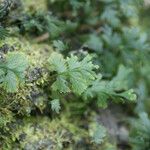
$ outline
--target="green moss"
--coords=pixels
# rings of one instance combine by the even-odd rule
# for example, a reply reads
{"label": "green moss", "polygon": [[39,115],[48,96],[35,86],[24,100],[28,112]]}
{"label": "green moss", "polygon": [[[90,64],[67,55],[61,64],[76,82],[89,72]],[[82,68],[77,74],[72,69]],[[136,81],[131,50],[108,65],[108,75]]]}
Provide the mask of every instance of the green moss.
{"label": "green moss", "polygon": [[47,9],[46,1],[48,0],[40,0],[36,1],[28,0],[21,0],[25,9],[25,11],[31,12],[34,11],[46,11]]}
{"label": "green moss", "polygon": [[[139,27],[137,12],[134,1],[112,0],[101,0],[97,1],[89,0],[36,0],[7,0],[8,5],[6,9],[0,5],[0,28],[4,35],[0,42],[0,62],[5,63],[8,53],[15,52],[19,52],[24,53],[29,62],[29,66],[22,76],[24,78],[23,82],[17,85],[17,92],[11,93],[6,92],[2,87],[3,79],[1,76],[7,75],[6,68],[2,68],[0,74],[0,147],[5,150],[59,150],[63,149],[68,150],[116,150],[116,143],[110,143],[109,136],[105,128],[101,126],[97,118],[100,113],[98,105],[104,107],[108,105],[111,98],[115,102],[132,100],[137,98],[133,90],[127,90],[132,86],[139,90],[139,100],[149,99],[148,87],[149,61],[147,50],[149,46],[145,35],[141,33],[140,29],[135,29],[135,26]],[[91,60],[83,62],[82,61],[84,56],[87,60],[90,58],[85,56],[88,52],[93,57],[94,63],[100,66],[99,70],[94,70]],[[57,100],[56,104],[60,108],[60,114],[56,114],[51,107],[51,100]],[[121,70],[115,78],[118,66],[123,66],[120,64],[126,65]],[[127,78],[127,84],[124,77],[129,71],[131,67],[133,71]],[[53,51],[57,51],[54,58],[52,56],[48,64],[47,61]],[[129,111],[133,111],[132,106],[127,106]],[[143,110],[144,104],[140,104],[139,108]],[[144,105],[148,106],[150,102],[146,101]],[[70,54],[76,54],[78,57],[72,55],[70,60]],[[62,73],[63,67],[68,69]],[[56,80],[60,75],[62,80]],[[103,76],[97,77],[97,74],[102,74]],[[138,83],[142,80],[143,84]],[[62,62],[61,57],[65,59]],[[95,78],[99,79],[94,82]],[[94,74],[94,78],[90,75]],[[56,85],[55,81],[59,81]],[[68,90],[68,93],[63,92]],[[119,96],[119,101],[116,97]],[[51,86],[55,83],[55,86]]]}

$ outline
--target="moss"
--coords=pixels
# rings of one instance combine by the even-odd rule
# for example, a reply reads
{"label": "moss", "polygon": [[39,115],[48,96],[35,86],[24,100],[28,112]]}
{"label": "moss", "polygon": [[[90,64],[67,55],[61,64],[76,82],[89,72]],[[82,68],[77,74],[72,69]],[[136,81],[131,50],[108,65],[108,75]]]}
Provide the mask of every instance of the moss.
{"label": "moss", "polygon": [[30,11],[28,12],[37,11],[46,11],[47,9],[46,1],[48,0],[40,0],[36,1],[26,0],[22,0],[23,5],[25,9],[25,11]]}
{"label": "moss", "polygon": [[[56,78],[55,71],[47,69],[52,65],[47,66],[47,60],[54,50],[50,43],[54,43],[56,49],[66,57],[71,54],[77,54],[80,60],[88,53],[93,54],[96,64],[103,66],[97,73],[102,73],[104,77],[101,79],[100,84],[105,80],[110,81],[116,73],[118,66],[123,63],[129,68],[133,61],[133,68],[140,70],[137,64],[142,61],[137,50],[136,52],[137,47],[147,47],[143,38],[136,36],[137,33],[125,36],[122,30],[124,27],[133,26],[138,26],[138,17],[134,18],[121,14],[122,10],[121,1],[107,2],[101,1],[83,0],[79,2],[72,0],[65,1],[55,0],[11,0],[12,4],[6,9],[4,14],[5,18],[0,25],[1,28],[8,29],[10,34],[5,39],[0,41],[0,61],[5,61],[5,57],[9,53],[13,51],[23,52],[29,60],[29,66],[25,73],[25,81],[19,87],[17,93],[6,93],[0,86],[0,147],[5,150],[59,150],[63,149],[68,150],[117,150],[115,141],[112,142],[103,128],[96,129],[101,122],[97,119],[100,112],[96,102],[97,97],[92,96],[95,91],[89,92],[91,99],[84,100],[82,96],[80,97],[71,93],[65,95],[52,90],[52,84]],[[59,98],[61,108],[59,116],[51,110],[51,101],[55,98]],[[107,7],[117,15],[106,15],[106,20],[102,20],[101,16]],[[143,63],[142,72],[144,78],[148,73],[148,64]],[[104,99],[109,100],[108,96],[100,95],[101,91],[98,91],[96,85],[96,90],[100,100]],[[110,23],[117,19],[120,23],[115,27]],[[61,45],[57,40],[69,46],[65,51]],[[98,42],[102,43],[100,49],[94,50]],[[118,95],[124,88],[114,90]],[[89,40],[92,35],[99,40]],[[85,44],[92,41],[90,48]],[[139,79],[133,79],[129,77],[129,81],[132,80],[134,82]],[[103,132],[105,138],[100,139]],[[111,120],[108,116],[104,114],[107,119]],[[99,138],[96,142],[93,139]],[[73,48],[77,50],[72,51]],[[118,99],[114,98],[116,102]],[[109,98],[112,99],[113,95]],[[126,49],[130,51],[129,53]],[[131,64],[129,64],[131,59]]]}
{"label": "moss", "polygon": [[[8,147],[12,147],[9,149],[24,149],[28,150],[31,149],[36,150],[40,149],[45,150],[54,149],[61,149],[64,147],[69,148],[69,144],[72,143],[72,132],[70,131],[70,127],[68,130],[68,123],[58,119],[52,120],[50,118],[46,117],[30,117],[24,119],[20,122],[19,122],[17,126],[17,130],[12,130],[12,135],[13,135],[11,143]],[[10,138],[5,140],[5,143],[9,143]]]}
{"label": "moss", "polygon": [[[50,54],[52,52],[52,48],[49,46],[45,44],[35,44],[34,42],[30,42],[22,38],[13,37],[9,37],[0,43],[0,48],[5,48],[6,52],[4,55],[7,55],[8,52],[15,51],[19,51],[23,52],[27,56],[30,61],[30,65],[26,73],[26,80],[24,84],[19,88],[18,92],[13,94],[7,93],[5,91],[1,90],[0,97],[0,103],[1,107],[0,114],[0,127],[2,128],[2,132],[0,135],[0,137],[5,144],[2,144],[9,148],[10,150],[9,145],[12,141],[9,137],[12,133],[10,128],[8,124],[12,122],[12,119],[16,124],[17,120],[17,117],[25,116],[29,116],[29,114],[37,112],[34,110],[38,109],[41,114],[47,105],[48,101],[48,96],[46,95],[41,87],[44,86],[45,81],[47,78],[47,74],[42,68],[46,63],[46,59]],[[37,71],[39,71],[39,74],[37,74]],[[6,133],[6,135],[4,131],[8,131]]]}
{"label": "moss", "polygon": [[8,125],[7,123],[7,134],[4,134],[4,139],[2,143],[3,148],[9,150],[17,149],[30,150],[30,149],[35,150],[50,150],[48,149],[55,150],[59,150],[64,149],[68,150],[81,149],[85,150],[87,148],[91,150],[115,150],[115,146],[113,146],[109,143],[107,139],[106,139],[104,144],[100,145],[95,144],[91,142],[91,135],[90,137],[91,128],[86,128],[82,125],[88,124],[86,125],[90,127],[95,123],[92,121],[93,115],[91,117],[91,122],[90,120],[86,122],[84,120],[79,126],[78,121],[73,121],[67,117],[65,113],[64,113],[59,117],[61,118],[50,119],[52,118],[41,115],[43,116],[33,116],[25,117],[22,119],[17,116],[12,119],[15,121],[11,121]]}

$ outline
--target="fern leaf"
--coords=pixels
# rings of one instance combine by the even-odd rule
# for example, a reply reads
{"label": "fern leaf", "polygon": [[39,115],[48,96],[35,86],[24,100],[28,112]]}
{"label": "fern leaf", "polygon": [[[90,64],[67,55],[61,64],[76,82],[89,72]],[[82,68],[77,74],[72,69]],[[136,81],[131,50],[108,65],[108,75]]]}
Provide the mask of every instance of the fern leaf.
{"label": "fern leaf", "polygon": [[90,135],[92,138],[92,142],[96,143],[97,144],[102,144],[104,141],[107,134],[106,132],[106,128],[101,125],[97,123],[95,123],[97,124],[93,123],[90,128]]}
{"label": "fern leaf", "polygon": [[51,71],[57,71],[59,73],[67,71],[66,70],[66,66],[65,61],[62,55],[55,52],[54,51],[51,55],[51,56],[48,61],[50,65],[51,66],[49,66]]}
{"label": "fern leaf", "polygon": [[96,75],[94,71],[93,70],[98,67],[92,63],[91,60],[92,59],[89,55],[85,57],[82,61],[79,61],[77,57],[73,55],[65,60],[62,56],[62,55],[55,52],[51,54],[51,56],[48,61],[50,68],[49,66],[50,71],[56,71],[57,73],[57,78],[55,82],[53,83],[52,88],[55,91],[66,93],[71,91],[79,95],[83,93],[96,77]]}
{"label": "fern leaf", "polygon": [[0,26],[0,40],[6,39],[4,38],[7,37],[9,35],[9,31]]}
{"label": "fern leaf", "polygon": [[59,99],[55,99],[51,101],[51,109],[57,113],[59,113],[60,109],[61,109]]}
{"label": "fern leaf", "polygon": [[[124,101],[123,100],[135,101],[136,99],[136,94],[135,94],[133,89],[127,90],[128,80],[127,80],[130,73],[131,73],[131,69],[128,69],[121,65],[119,68],[117,75],[110,81],[105,81],[100,79],[100,78],[93,82],[92,86],[85,91],[84,95],[84,99],[86,100],[91,97],[92,98],[97,97],[97,102],[98,106],[105,108],[106,108],[108,103],[108,99],[111,99],[115,101],[118,100]],[[121,91],[123,92],[120,92]]]}
{"label": "fern leaf", "polygon": [[24,73],[28,66],[28,63],[26,58],[22,53],[14,52],[13,53],[9,53],[6,57],[6,61],[5,62],[1,62],[0,65],[0,82],[1,80],[0,86],[4,88],[7,92],[16,92],[18,88],[20,82],[21,83],[22,83],[24,78]]}

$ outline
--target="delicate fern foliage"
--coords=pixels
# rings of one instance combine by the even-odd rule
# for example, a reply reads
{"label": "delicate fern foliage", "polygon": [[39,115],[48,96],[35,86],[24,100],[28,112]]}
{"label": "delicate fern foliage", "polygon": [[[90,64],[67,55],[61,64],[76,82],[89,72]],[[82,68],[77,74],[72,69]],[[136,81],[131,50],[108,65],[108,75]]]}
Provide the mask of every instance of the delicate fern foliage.
{"label": "delicate fern foliage", "polygon": [[123,36],[125,43],[126,44],[128,49],[130,48],[133,49],[137,49],[137,50],[139,49],[144,51],[145,50],[149,49],[149,43],[147,42],[148,38],[147,40],[147,35],[144,33],[139,33],[141,32],[139,28],[138,27],[134,28],[129,28],[125,27],[127,28],[123,28]]}
{"label": "delicate fern foliage", "polygon": [[91,36],[90,34],[88,41],[86,43],[88,47],[98,53],[100,53],[102,49],[103,45],[102,41],[101,40],[97,35],[93,34]]}
{"label": "delicate fern foliage", "polygon": [[20,83],[24,81],[24,79],[23,81],[25,75],[24,73],[27,68],[28,65],[26,57],[21,53],[15,52],[11,52],[13,53],[9,53],[6,57],[6,60],[0,62],[0,86],[4,88],[7,92],[16,92],[18,88],[19,84]]}
{"label": "delicate fern foliage", "polygon": [[106,128],[101,125],[97,123],[96,124],[92,124],[90,130],[90,135],[92,138],[92,142],[96,143],[97,144],[102,144],[104,142],[105,138],[107,135],[107,133]]}
{"label": "delicate fern foliage", "polygon": [[[126,69],[125,67],[121,65],[118,72],[117,76],[115,77],[110,81],[104,81],[100,78],[93,82],[93,85],[88,89],[87,90],[84,94],[84,99],[86,99],[86,100],[91,97],[92,98],[97,97],[97,102],[98,106],[103,107],[107,107],[108,101],[110,99],[115,100],[115,101],[119,99],[120,100],[128,100],[132,101],[136,100],[136,95],[132,89],[130,90],[125,91],[127,87],[127,78],[131,70],[130,69]],[[119,92],[123,90],[124,92]]]}
{"label": "delicate fern foliage", "polygon": [[66,93],[71,91],[79,95],[83,93],[96,77],[96,75],[94,71],[93,70],[99,67],[91,63],[92,56],[91,58],[88,54],[82,61],[79,61],[78,57],[71,55],[71,57],[67,57],[67,59],[64,59],[62,55],[55,52],[51,54],[51,56],[48,61],[49,63],[49,67],[50,71],[56,71],[57,73],[56,81],[52,84],[52,89],[61,93]]}
{"label": "delicate fern foliage", "polygon": [[107,45],[108,46],[114,49],[116,49],[118,46],[119,45],[121,44],[121,38],[119,34],[117,33],[113,33],[113,31],[111,27],[107,25],[105,25],[104,29],[103,27],[104,35],[103,33],[102,38]]}
{"label": "delicate fern foliage", "polygon": [[51,101],[51,109],[57,113],[59,113],[59,112],[61,108],[59,99],[55,99]]}
{"label": "delicate fern foliage", "polygon": [[59,40],[55,40],[54,42],[53,40],[53,45],[56,50],[61,52],[64,51],[68,49],[68,45],[63,43],[63,42]]}
{"label": "delicate fern foliage", "polygon": [[131,121],[132,125],[132,129],[130,141],[131,141],[133,148],[133,150],[146,150],[150,149],[150,120],[147,113],[143,112],[139,114],[139,117],[141,117],[137,120],[135,120],[135,119]]}
{"label": "delicate fern foliage", "polygon": [[9,34],[8,30],[7,30],[0,26],[0,40],[6,39],[4,38],[7,37]]}
{"label": "delicate fern foliage", "polygon": [[120,23],[119,17],[118,16],[118,12],[112,7],[106,7],[104,11],[101,16],[101,19],[106,21],[111,25],[115,27],[119,25]]}
{"label": "delicate fern foliage", "polygon": [[27,20],[23,18],[21,20],[21,25],[24,31],[27,32],[33,33],[33,31],[36,31],[36,34],[47,33],[49,33],[50,37],[51,38],[55,38],[57,37],[64,31],[65,27],[65,23],[62,21],[61,21],[54,17],[49,13],[39,12],[40,13],[35,13],[34,16],[31,16],[29,13],[28,16],[29,20]]}

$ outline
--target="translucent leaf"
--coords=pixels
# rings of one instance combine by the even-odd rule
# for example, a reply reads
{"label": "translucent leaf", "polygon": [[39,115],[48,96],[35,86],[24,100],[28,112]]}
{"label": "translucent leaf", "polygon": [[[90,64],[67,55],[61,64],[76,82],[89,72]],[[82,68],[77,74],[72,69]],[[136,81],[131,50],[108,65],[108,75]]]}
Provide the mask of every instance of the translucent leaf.
{"label": "translucent leaf", "polygon": [[9,31],[0,26],[0,38],[1,40],[5,39],[5,36],[6,38],[9,34]]}
{"label": "translucent leaf", "polygon": [[53,53],[49,59],[50,71],[55,71],[57,72],[56,77],[56,81],[53,83],[52,88],[55,91],[57,91],[61,93],[66,93],[71,91],[75,93],[81,95],[79,94],[83,93],[96,77],[96,75],[94,71],[92,70],[97,68],[98,67],[91,62],[92,57],[91,57],[88,55],[81,61],[78,60],[78,57],[71,55],[71,57],[67,57],[66,61],[62,56],[62,55],[55,52],[56,53]]}
{"label": "translucent leaf", "polygon": [[78,57],[73,55],[70,55],[72,56],[67,58],[67,62],[69,70],[78,69],[79,69],[80,66],[81,68],[80,63],[78,60]]}
{"label": "translucent leaf", "polygon": [[127,89],[129,81],[128,78],[130,74],[132,71],[132,69],[124,67],[123,65],[120,65],[118,69],[117,75],[110,81],[109,86],[111,88],[112,88],[117,91],[122,90],[123,90]]}
{"label": "translucent leaf", "polygon": [[8,90],[6,91],[9,92],[15,92],[18,87],[18,81],[17,77],[14,72],[10,71],[8,71],[7,74],[4,79],[3,84],[4,89]]}
{"label": "translucent leaf", "polygon": [[55,91],[59,91],[61,93],[65,93],[70,92],[70,89],[69,89],[67,81],[62,77],[60,76],[58,76],[56,80],[52,85],[52,89]]}
{"label": "translucent leaf", "polygon": [[70,80],[73,92],[79,94],[79,95],[85,91],[85,90],[88,86],[88,85],[85,78],[84,79],[84,75],[83,77],[80,72],[71,72],[70,74],[69,72]]}
{"label": "translucent leaf", "polygon": [[59,40],[55,41],[57,40],[53,41],[53,45],[56,49],[56,50],[60,51],[64,51],[69,47],[67,45],[62,42],[62,41]]}
{"label": "translucent leaf", "polygon": [[86,43],[90,49],[91,49],[99,53],[102,52],[103,48],[103,44],[100,38],[97,36],[93,34],[94,35],[90,35],[89,39]]}
{"label": "translucent leaf", "polygon": [[110,7],[106,7],[104,11],[101,16],[101,17],[102,20],[106,20],[109,24],[115,27],[119,25],[120,23],[119,16],[118,18],[118,13],[115,9],[115,8]]}
{"label": "translucent leaf", "polygon": [[60,102],[59,99],[55,99],[51,101],[51,109],[57,113],[59,113],[61,108],[60,106]]}
{"label": "translucent leaf", "polygon": [[27,58],[21,53],[15,52],[11,52],[13,53],[8,53],[8,55],[6,57],[6,61],[0,63],[0,86],[4,88],[7,92],[16,92],[20,83],[22,83],[22,82],[24,78],[24,74],[26,69],[27,69],[28,65]]}
{"label": "translucent leaf", "polygon": [[27,59],[22,53],[18,53],[14,52],[13,53],[9,53],[6,58],[7,59],[6,66],[10,69],[14,70],[18,72],[24,72],[26,69],[28,65],[27,60]]}
{"label": "translucent leaf", "polygon": [[93,98],[92,99],[96,97],[97,99],[97,103],[99,107],[107,108],[108,101],[109,99],[113,100],[117,102],[118,101],[128,100],[129,101],[135,101],[137,97],[136,96],[133,89],[129,90],[127,90],[128,86],[128,82],[127,84],[129,74],[131,73],[131,69],[130,68],[126,68],[122,65],[120,65],[117,75],[110,81],[102,80],[98,79],[92,83],[92,86],[86,90],[83,96],[84,99],[87,100],[91,98]]}
{"label": "translucent leaf", "polygon": [[97,123],[96,124],[92,124],[90,128],[90,135],[92,138],[92,142],[96,143],[97,144],[102,144],[103,143],[106,136],[107,135],[106,128],[101,125]]}
{"label": "translucent leaf", "polygon": [[3,69],[0,69],[0,77],[4,75],[5,73]]}
{"label": "translucent leaf", "polygon": [[131,89],[129,90],[124,92],[120,94],[122,96],[126,99],[131,101],[135,101],[137,98],[137,97],[133,89]]}
{"label": "translucent leaf", "polygon": [[50,67],[51,71],[57,71],[59,73],[66,71],[67,68],[66,67],[65,61],[62,55],[58,53],[54,52],[53,52],[48,60]]}

